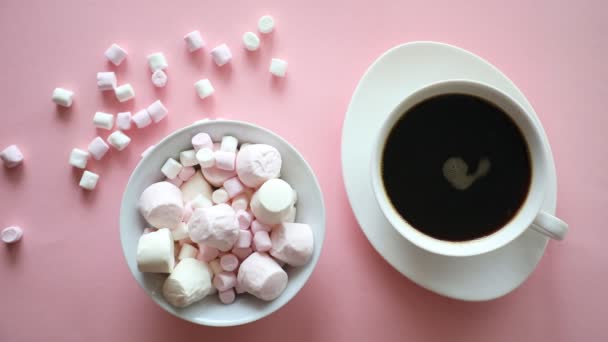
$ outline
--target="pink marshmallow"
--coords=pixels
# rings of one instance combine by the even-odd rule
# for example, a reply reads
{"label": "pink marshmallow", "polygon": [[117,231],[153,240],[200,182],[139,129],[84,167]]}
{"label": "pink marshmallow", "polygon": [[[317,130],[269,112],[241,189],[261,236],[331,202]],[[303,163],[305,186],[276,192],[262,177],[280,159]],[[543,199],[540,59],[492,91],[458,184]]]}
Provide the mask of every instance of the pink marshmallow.
{"label": "pink marshmallow", "polygon": [[108,144],[100,137],[96,137],[96,138],[92,140],[90,144],[88,145],[88,149],[89,153],[93,156],[93,158],[97,160],[101,160],[106,153],[108,152],[109,148]]}
{"label": "pink marshmallow", "polygon": [[191,140],[192,145],[195,150],[197,151],[203,148],[208,148],[213,149],[213,141],[212,141],[210,136],[206,133],[197,133]]}
{"label": "pink marshmallow", "polygon": [[213,279],[213,285],[219,292],[225,291],[232,288],[236,285],[237,279],[236,275],[232,272],[222,272],[220,273],[215,275]]}
{"label": "pink marshmallow", "polygon": [[223,186],[226,191],[231,199],[244,192],[246,188],[245,187],[240,181],[238,177],[234,177],[230,179],[229,179],[223,183]]}
{"label": "pink marshmallow", "polygon": [[16,145],[10,145],[1,152],[0,153],[0,158],[4,164],[8,168],[12,168],[17,166],[23,162],[24,158],[22,153]]}
{"label": "pink marshmallow", "polygon": [[234,302],[236,298],[235,292],[234,289],[229,289],[225,291],[219,291],[218,296],[220,300],[223,304],[230,304]]}
{"label": "pink marshmallow", "polygon": [[272,230],[271,237],[272,247],[270,253],[273,257],[282,261],[292,266],[301,266],[307,263],[312,256],[314,244],[312,229],[306,224],[283,222]]}
{"label": "pink marshmallow", "polygon": [[146,109],[142,109],[132,116],[132,120],[135,125],[139,128],[143,128],[151,124],[152,123],[152,119],[150,115]]}
{"label": "pink marshmallow", "polygon": [[148,106],[146,109],[154,122],[155,123],[157,123],[163,119],[168,115],[168,111],[166,107],[165,107],[159,99]]}
{"label": "pink marshmallow", "polygon": [[215,187],[221,187],[225,181],[236,176],[236,171],[229,171],[220,169],[214,166],[215,167],[203,168],[201,170],[204,177],[209,183]]}
{"label": "pink marshmallow", "polygon": [[193,213],[193,209],[191,203],[188,202],[184,207],[184,211],[182,221],[187,223],[190,219]]}
{"label": "pink marshmallow", "polygon": [[279,177],[282,164],[281,156],[277,149],[272,146],[264,144],[252,144],[242,148],[238,153],[236,160],[236,171],[241,182],[247,186],[253,188],[258,188],[267,180]]}
{"label": "pink marshmallow", "polygon": [[276,299],[285,289],[287,285],[288,278],[287,274],[271,257],[264,253],[255,252],[242,262],[238,272],[238,283],[249,293],[260,299],[268,301]]}
{"label": "pink marshmallow", "polygon": [[210,247],[204,244],[199,244],[199,255],[196,257],[203,261],[208,262],[212,261],[213,260],[218,257],[219,253],[219,252],[216,248]]}
{"label": "pink marshmallow", "polygon": [[272,243],[269,235],[268,232],[264,231],[258,231],[254,236],[253,240],[253,244],[254,248],[257,252],[266,252],[270,250],[272,246]]}
{"label": "pink marshmallow", "polygon": [[238,281],[238,279],[237,278],[237,283],[234,288],[236,293],[239,294],[246,293],[245,289],[242,286]]}
{"label": "pink marshmallow", "polygon": [[253,219],[253,215],[249,212],[242,210],[238,210],[236,213],[237,221],[238,219],[240,229],[245,230],[249,228],[251,224]]}
{"label": "pink marshmallow", "polygon": [[119,112],[116,117],[116,124],[119,130],[129,130],[131,127],[131,112]]}
{"label": "pink marshmallow", "polygon": [[253,252],[251,248],[233,248],[231,252],[235,255],[241,260],[243,260],[247,258]]}
{"label": "pink marshmallow", "polygon": [[234,246],[236,248],[248,248],[251,246],[252,238],[252,234],[250,231],[246,230],[240,230],[238,238],[235,243]]}
{"label": "pink marshmallow", "polygon": [[176,177],[172,179],[166,178],[165,177],[165,181],[170,183],[178,187],[180,187],[183,183],[183,181],[178,177]]}
{"label": "pink marshmallow", "polygon": [[254,220],[251,224],[251,230],[253,234],[256,234],[257,232],[262,231],[270,232],[272,229],[271,227],[262,223],[257,220]]}
{"label": "pink marshmallow", "polygon": [[127,51],[122,48],[118,45],[116,44],[112,44],[104,53],[107,59],[115,65],[117,66],[121,64],[123,60],[127,57]]}
{"label": "pink marshmallow", "polygon": [[237,257],[235,255],[231,254],[224,254],[220,259],[220,264],[225,271],[231,272],[236,270],[238,266],[239,262]]}
{"label": "pink marshmallow", "polygon": [[177,186],[167,182],[160,182],[149,185],[140,196],[138,204],[138,208],[141,214],[152,227],[159,228],[164,228],[175,229],[181,224],[183,217],[183,201],[181,192]]}
{"label": "pink marshmallow", "polygon": [[186,181],[187,181],[194,175],[196,171],[194,168],[195,167],[188,166],[190,167],[183,167],[181,171],[179,172],[178,177],[180,179],[185,182]]}
{"label": "pink marshmallow", "polygon": [[232,55],[230,50],[228,46],[225,44],[221,44],[213,49],[210,53],[213,59],[217,66],[222,66],[228,63],[232,59]]}
{"label": "pink marshmallow", "polygon": [[227,251],[231,249],[239,236],[239,227],[235,212],[232,207],[226,204],[219,204],[214,206],[205,208],[200,208],[195,210],[188,224],[189,234],[192,240],[198,243],[202,243],[220,250],[221,251]]}
{"label": "pink marshmallow", "polygon": [[216,165],[216,167],[222,170],[233,171],[235,170],[235,166],[236,154],[233,152],[219,151],[215,151],[214,154]]}
{"label": "pink marshmallow", "polygon": [[247,210],[249,207],[249,194],[247,193],[242,193],[239,195],[235,196],[232,200],[231,204],[234,210],[238,212],[240,210]]}

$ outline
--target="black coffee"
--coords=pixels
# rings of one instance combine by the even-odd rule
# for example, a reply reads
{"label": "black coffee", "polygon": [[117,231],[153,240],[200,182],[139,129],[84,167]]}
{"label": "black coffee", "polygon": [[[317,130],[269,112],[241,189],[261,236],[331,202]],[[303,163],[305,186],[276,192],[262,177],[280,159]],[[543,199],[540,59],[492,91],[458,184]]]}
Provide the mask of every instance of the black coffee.
{"label": "black coffee", "polygon": [[466,241],[486,236],[495,232],[513,218],[525,200],[530,186],[531,178],[531,165],[528,147],[520,130],[504,111],[491,103],[474,96],[458,94],[446,94],[427,99],[407,111],[391,130],[387,139],[382,158],[382,177],[388,196],[394,207],[408,223],[424,234],[438,239],[450,241]]}

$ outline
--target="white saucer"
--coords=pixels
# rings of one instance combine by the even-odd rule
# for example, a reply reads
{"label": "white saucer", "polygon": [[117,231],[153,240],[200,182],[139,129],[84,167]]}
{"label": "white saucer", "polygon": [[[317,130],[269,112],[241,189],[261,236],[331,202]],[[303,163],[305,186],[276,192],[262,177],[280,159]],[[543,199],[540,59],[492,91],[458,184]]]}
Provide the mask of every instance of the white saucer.
{"label": "white saucer", "polygon": [[[436,293],[457,299],[472,301],[490,300],[505,295],[522,284],[535,268],[544,253],[548,238],[532,230],[527,231],[511,243],[500,249],[480,256],[455,258],[437,255],[421,249],[402,237],[386,220],[376,202],[372,191],[369,166],[374,138],[385,118],[398,103],[415,90],[434,82],[449,79],[470,79],[493,85],[511,96],[532,114],[546,141],[546,135],[532,107],[517,87],[495,67],[479,57],[462,49],[445,44],[432,42],[414,42],[392,48],[375,61],[363,76],[354,93],[344,121],[342,140],[342,163],[344,180],[349,200],[361,228],[374,248],[396,269],[417,284]],[[554,161],[550,152],[549,161],[551,166],[547,175],[549,186],[543,208],[548,213],[555,214],[557,185]]]}

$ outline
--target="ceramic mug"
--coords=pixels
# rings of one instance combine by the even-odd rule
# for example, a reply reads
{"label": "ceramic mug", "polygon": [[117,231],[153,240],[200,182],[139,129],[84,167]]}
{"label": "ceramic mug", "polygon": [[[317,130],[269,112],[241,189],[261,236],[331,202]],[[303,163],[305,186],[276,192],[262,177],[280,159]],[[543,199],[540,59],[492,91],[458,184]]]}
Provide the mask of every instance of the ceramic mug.
{"label": "ceramic mug", "polygon": [[[450,256],[473,256],[493,251],[507,244],[530,228],[553,239],[562,240],[567,233],[568,225],[558,218],[542,210],[542,206],[548,186],[546,178],[547,170],[550,165],[548,161],[549,149],[542,138],[542,133],[530,114],[508,95],[493,87],[482,83],[468,80],[448,80],[431,84],[416,91],[403,100],[391,113],[383,124],[376,138],[371,163],[372,185],[377,202],[386,218],[399,233],[416,245],[433,253]],[[495,232],[487,236],[472,240],[455,242],[440,240],[427,235],[412,227],[395,209],[388,198],[382,178],[381,168],[384,145],[394,125],[411,108],[424,100],[442,94],[465,94],[482,98],[497,106],[507,113],[519,128],[529,148],[532,169],[530,187],[526,198],[517,214],[508,222]]]}

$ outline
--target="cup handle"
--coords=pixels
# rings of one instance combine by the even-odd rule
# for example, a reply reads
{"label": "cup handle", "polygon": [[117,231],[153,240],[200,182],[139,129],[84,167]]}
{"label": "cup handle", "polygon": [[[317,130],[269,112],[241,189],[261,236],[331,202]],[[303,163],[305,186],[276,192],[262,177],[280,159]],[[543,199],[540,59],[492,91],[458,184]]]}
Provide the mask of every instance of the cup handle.
{"label": "cup handle", "polygon": [[568,224],[562,220],[546,212],[541,211],[534,220],[531,226],[536,231],[553,239],[558,240],[563,240],[565,237],[568,230]]}

